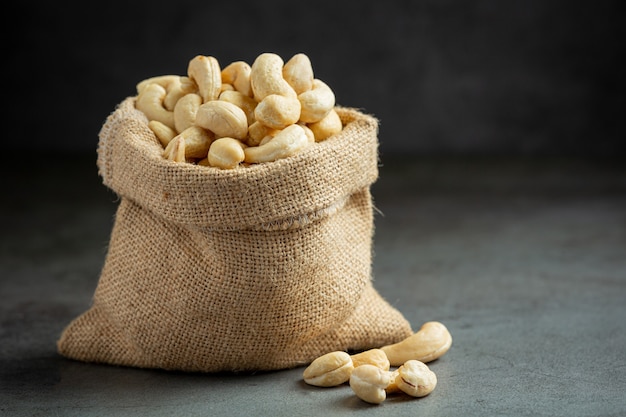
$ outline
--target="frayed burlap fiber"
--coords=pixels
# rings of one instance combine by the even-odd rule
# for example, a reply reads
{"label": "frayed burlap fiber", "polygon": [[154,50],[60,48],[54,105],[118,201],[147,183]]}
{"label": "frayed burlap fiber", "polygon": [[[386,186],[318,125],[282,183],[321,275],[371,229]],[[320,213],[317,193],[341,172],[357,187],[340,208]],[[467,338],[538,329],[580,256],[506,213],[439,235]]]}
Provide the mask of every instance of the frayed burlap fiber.
{"label": "frayed burlap fiber", "polygon": [[134,107],[133,96],[119,104],[101,128],[97,164],[104,184],[120,197],[107,253],[90,308],[67,325],[58,342],[59,353],[71,359],[136,367],[201,372],[279,370],[308,364],[317,357],[334,350],[361,350],[397,342],[412,334],[410,323],[373,288],[371,272],[373,228],[373,210],[370,186],[378,177],[377,120],[354,109],[337,108],[345,127],[341,133],[290,158],[226,171],[163,159],[161,145],[148,127],[146,117]]}

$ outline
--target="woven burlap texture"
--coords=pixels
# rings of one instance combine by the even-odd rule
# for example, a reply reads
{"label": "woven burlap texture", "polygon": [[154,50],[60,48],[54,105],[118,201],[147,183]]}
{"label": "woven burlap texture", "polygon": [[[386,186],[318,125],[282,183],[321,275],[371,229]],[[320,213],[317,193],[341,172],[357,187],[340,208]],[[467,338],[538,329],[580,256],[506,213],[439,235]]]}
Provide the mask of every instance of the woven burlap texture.
{"label": "woven burlap texture", "polygon": [[59,354],[77,360],[145,368],[201,372],[278,370],[306,365],[318,356],[336,350],[356,351],[397,342],[414,332],[403,315],[380,296],[372,282],[373,207],[370,186],[378,177],[378,120],[355,109],[337,107],[344,126],[343,132],[288,159],[231,170],[224,170],[164,160],[160,144],[148,127],[146,117],[134,108],[134,97],[129,97],[119,104],[100,130],[97,165],[104,184],[120,197],[106,256],[90,308],[67,325],[57,343]]}

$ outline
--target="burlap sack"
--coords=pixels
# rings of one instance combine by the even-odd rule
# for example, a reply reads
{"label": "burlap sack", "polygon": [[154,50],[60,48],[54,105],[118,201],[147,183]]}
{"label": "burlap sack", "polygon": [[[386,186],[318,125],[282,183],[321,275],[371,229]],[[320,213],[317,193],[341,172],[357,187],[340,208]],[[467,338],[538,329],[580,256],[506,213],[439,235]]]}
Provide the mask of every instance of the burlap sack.
{"label": "burlap sack", "polygon": [[337,109],[345,126],[343,132],[290,158],[233,170],[222,170],[163,160],[161,146],[147,126],[146,117],[134,108],[134,97],[129,97],[109,116],[101,130],[97,162],[103,183],[121,197],[105,260],[91,307],[67,326],[58,341],[58,351],[66,357],[86,361],[147,368],[203,372],[273,370],[304,366],[320,355],[336,350],[360,350],[394,343],[412,334],[410,323],[378,294],[371,282],[373,211],[370,186],[377,178],[377,120],[348,107]]}

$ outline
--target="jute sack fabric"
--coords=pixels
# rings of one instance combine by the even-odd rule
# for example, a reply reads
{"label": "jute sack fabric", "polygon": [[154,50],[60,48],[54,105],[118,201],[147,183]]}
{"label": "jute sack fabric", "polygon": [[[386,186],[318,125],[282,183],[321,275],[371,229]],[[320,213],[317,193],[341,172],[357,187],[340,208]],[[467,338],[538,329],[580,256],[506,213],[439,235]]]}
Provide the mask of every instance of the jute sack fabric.
{"label": "jute sack fabric", "polygon": [[372,284],[373,205],[369,187],[378,178],[377,120],[354,109],[336,108],[345,126],[341,133],[294,156],[279,161],[231,170],[222,170],[164,160],[162,148],[148,126],[145,116],[134,108],[134,97],[127,97],[106,120],[100,132],[97,165],[104,184],[120,197],[106,257],[90,308],[67,325],[57,343],[59,354],[78,360],[146,368],[203,372],[276,370],[305,365],[317,357],[334,350],[361,350],[397,342],[414,333],[404,316],[381,297]]}

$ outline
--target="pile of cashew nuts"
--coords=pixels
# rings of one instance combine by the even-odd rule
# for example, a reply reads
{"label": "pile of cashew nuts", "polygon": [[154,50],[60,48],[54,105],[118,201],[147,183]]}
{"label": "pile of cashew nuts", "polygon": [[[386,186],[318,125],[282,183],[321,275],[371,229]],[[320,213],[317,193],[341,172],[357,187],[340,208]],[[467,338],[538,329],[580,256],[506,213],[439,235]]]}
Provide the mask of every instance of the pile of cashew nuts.
{"label": "pile of cashew nuts", "polygon": [[[370,404],[381,404],[389,394],[407,394],[412,397],[423,397],[431,393],[437,385],[437,376],[426,364],[444,355],[449,349],[452,343],[452,338],[447,328],[441,322],[431,321],[422,325],[419,331],[398,343],[364,351],[351,355],[343,351],[330,352],[315,359],[303,372],[303,379],[308,384],[320,387],[333,387],[348,383],[358,398]],[[393,371],[390,367],[397,367]]]}
{"label": "pile of cashew nuts", "polygon": [[310,59],[303,53],[296,54],[285,63],[279,55],[272,53],[261,53],[251,65],[243,61],[234,61],[222,69],[217,59],[211,56],[197,55],[189,61],[186,76],[172,75],[155,76],[137,83],[136,108],[145,114],[149,121],[148,125],[163,146],[163,157],[173,161],[227,169],[274,161],[294,155],[313,143],[322,141],[342,130],[342,123],[335,109],[335,95],[330,87],[314,75]]}

